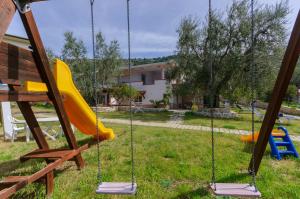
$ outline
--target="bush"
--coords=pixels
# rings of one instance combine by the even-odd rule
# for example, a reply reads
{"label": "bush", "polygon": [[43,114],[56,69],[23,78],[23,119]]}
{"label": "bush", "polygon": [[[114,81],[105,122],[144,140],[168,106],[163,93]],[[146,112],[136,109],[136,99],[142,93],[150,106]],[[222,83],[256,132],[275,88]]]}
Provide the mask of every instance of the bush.
{"label": "bush", "polygon": [[160,105],[163,105],[163,101],[161,100],[149,100],[151,104],[152,104],[154,108],[158,108],[162,106]]}
{"label": "bush", "polygon": [[158,108],[162,107],[165,108],[169,105],[170,101],[171,94],[169,93],[164,93],[163,98],[162,100],[149,100],[150,102],[154,107],[154,108]]}
{"label": "bush", "polygon": [[117,100],[118,104],[121,104],[127,102],[131,99],[136,99],[134,98],[138,97],[139,93],[134,87],[130,87],[130,86],[126,84],[122,84],[120,85],[114,86],[112,89],[112,96]]}
{"label": "bush", "polygon": [[191,111],[194,112],[198,111],[198,105],[194,103],[193,103],[191,107]]}

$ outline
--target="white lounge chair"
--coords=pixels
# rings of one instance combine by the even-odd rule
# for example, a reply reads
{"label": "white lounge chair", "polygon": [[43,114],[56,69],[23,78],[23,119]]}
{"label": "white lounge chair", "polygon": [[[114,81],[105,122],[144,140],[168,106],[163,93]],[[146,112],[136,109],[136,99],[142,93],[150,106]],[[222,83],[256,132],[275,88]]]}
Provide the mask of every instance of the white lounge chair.
{"label": "white lounge chair", "polygon": [[10,102],[1,102],[1,110],[2,120],[4,135],[4,139],[6,140],[11,139],[9,140],[14,141],[15,138],[16,140],[17,134],[18,132],[23,131],[26,129],[26,124],[27,123],[18,125],[15,118],[12,117],[11,108]]}

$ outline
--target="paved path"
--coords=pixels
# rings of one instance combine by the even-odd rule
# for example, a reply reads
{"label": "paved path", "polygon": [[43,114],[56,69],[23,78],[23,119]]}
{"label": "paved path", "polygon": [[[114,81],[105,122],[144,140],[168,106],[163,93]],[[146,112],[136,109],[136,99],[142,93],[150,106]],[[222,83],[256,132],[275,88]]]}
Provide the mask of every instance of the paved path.
{"label": "paved path", "polygon": [[[211,128],[206,126],[188,125],[187,125],[176,123],[166,122],[168,123],[156,122],[144,122],[136,120],[134,120],[133,123],[133,125],[144,126],[161,127],[166,128],[178,129],[193,130],[204,132],[210,132],[211,130]],[[251,134],[251,131],[243,130],[230,129],[222,128],[214,128],[215,132],[219,133],[223,133],[239,135],[244,135]],[[103,122],[121,124],[126,124],[126,125],[130,124],[130,120],[122,119],[101,119]],[[300,136],[290,135],[290,137],[295,141],[299,141],[300,143]]]}
{"label": "paved path", "polygon": [[166,123],[174,125],[175,124],[183,124],[184,118],[184,116],[187,111],[183,110],[170,110],[171,113],[170,120]]}

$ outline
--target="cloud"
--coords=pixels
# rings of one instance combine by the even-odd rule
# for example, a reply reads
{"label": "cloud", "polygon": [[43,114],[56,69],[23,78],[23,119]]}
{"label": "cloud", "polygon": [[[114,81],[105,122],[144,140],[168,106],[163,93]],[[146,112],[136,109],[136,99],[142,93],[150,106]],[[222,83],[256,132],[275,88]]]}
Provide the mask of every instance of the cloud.
{"label": "cloud", "polygon": [[[133,56],[138,57],[146,57],[167,55],[173,53],[176,47],[177,36],[176,30],[181,20],[184,16],[193,15],[199,16],[200,20],[204,20],[208,9],[208,0],[201,1],[199,0],[130,0],[131,14],[130,12],[132,39],[132,48]],[[50,1],[42,2],[32,4],[32,8],[45,46],[49,47],[57,53],[60,53],[64,42],[63,33],[66,31],[72,31],[78,37],[84,41],[90,53],[91,51],[91,28],[89,0],[54,0]],[[126,10],[126,0],[97,0],[95,3],[95,23],[96,31],[102,31],[107,40],[117,39],[120,43],[123,55],[127,56],[127,33]],[[300,0],[290,0],[291,13],[288,18],[290,23],[288,27],[290,30],[295,20],[298,11],[300,7]],[[26,35],[18,16],[14,20],[9,29],[10,33],[22,36]],[[214,9],[224,11],[233,0],[212,0]],[[279,0],[267,0],[259,2],[273,4]]]}

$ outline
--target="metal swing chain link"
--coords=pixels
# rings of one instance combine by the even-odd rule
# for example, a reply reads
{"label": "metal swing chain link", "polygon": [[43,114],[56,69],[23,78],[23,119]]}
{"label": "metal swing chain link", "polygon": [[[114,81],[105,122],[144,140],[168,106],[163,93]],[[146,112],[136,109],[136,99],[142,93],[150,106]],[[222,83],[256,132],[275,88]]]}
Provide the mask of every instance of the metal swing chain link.
{"label": "metal swing chain link", "polygon": [[255,26],[254,21],[254,0],[251,0],[251,68],[252,72],[251,77],[252,81],[251,82],[251,90],[252,110],[252,172],[251,170],[252,178],[252,183],[250,183],[254,186],[255,190],[256,192],[257,190],[256,183],[255,164],[255,154],[254,156],[255,150],[255,120],[254,113],[255,115],[256,88],[256,66],[254,60],[254,30]]}
{"label": "metal swing chain link", "polygon": [[214,78],[212,62],[212,55],[211,36],[212,10],[211,0],[209,0],[209,10],[208,27],[208,37],[209,47],[209,58],[210,76],[210,109],[211,127],[211,132],[212,150],[212,178],[211,180],[215,190],[216,190],[216,186],[215,181],[216,181],[215,172],[215,144],[214,125],[214,111],[213,107],[214,101],[214,95],[213,86]]}
{"label": "metal swing chain link", "polygon": [[127,2],[127,20],[128,46],[128,64],[129,76],[130,94],[130,100],[129,104],[130,114],[130,133],[131,151],[131,174],[132,190],[134,189],[135,179],[135,167],[134,154],[133,135],[133,123],[132,104],[132,86],[131,67],[131,41],[130,22],[130,0],[126,0]]}
{"label": "metal swing chain link", "polygon": [[92,39],[93,57],[93,61],[94,79],[94,83],[93,87],[94,91],[95,111],[96,121],[96,127],[97,145],[97,158],[98,164],[97,179],[100,184],[102,184],[101,162],[100,155],[100,140],[98,126],[98,104],[97,85],[97,76],[96,63],[95,40],[95,35],[94,26],[95,28],[94,21],[94,0],[90,0],[91,16],[91,21],[92,35]]}

